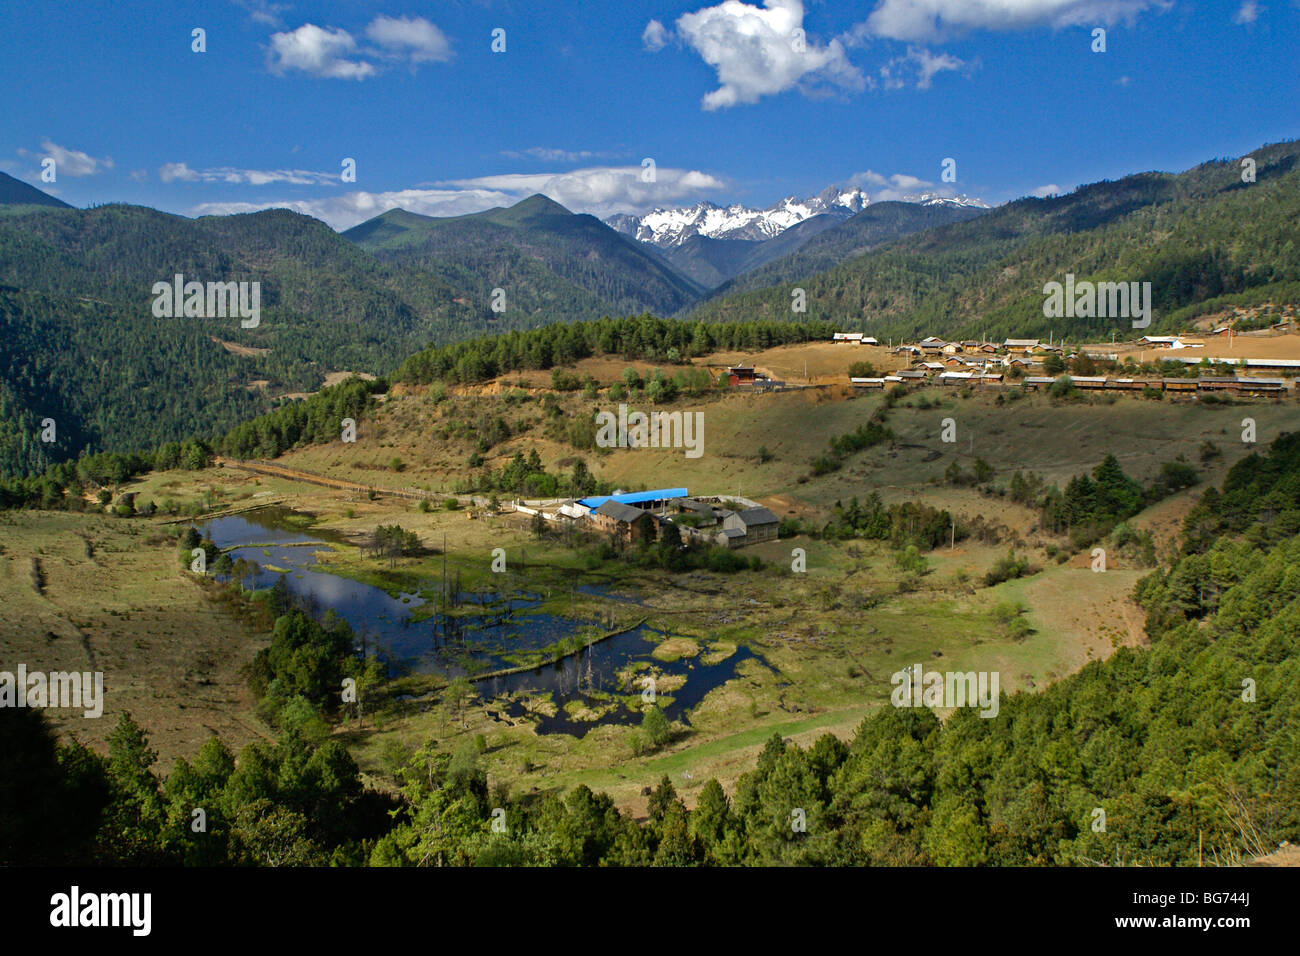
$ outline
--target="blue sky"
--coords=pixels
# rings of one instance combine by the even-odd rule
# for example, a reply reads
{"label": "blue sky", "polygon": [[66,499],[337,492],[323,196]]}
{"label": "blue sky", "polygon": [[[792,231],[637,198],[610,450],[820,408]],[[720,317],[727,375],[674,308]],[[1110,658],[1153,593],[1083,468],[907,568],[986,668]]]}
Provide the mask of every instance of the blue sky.
{"label": "blue sky", "polygon": [[[262,0],[183,5],[91,1],[74,4],[10,4],[0,42],[7,88],[0,168],[77,205],[124,200],[191,216],[287,205],[344,229],[396,205],[431,215],[453,215],[508,203],[540,190],[574,210],[602,215],[708,200],[766,206],[786,195],[809,195],[835,182],[861,185],[875,201],[927,190],[970,194],[994,203],[1148,169],[1176,170],[1300,135],[1300,0],[869,0],[859,3],[768,1],[571,3],[452,0],[436,3],[273,3]],[[41,160],[55,158],[56,183],[40,182]],[[955,158],[957,182],[941,182],[941,163]],[[343,159],[356,160],[356,183],[341,181]],[[206,30],[206,52],[192,52],[192,29]],[[1092,52],[1096,27],[1106,29],[1106,52]],[[655,182],[643,182],[642,160],[655,161]],[[496,28],[505,30],[505,52],[491,51]]]}

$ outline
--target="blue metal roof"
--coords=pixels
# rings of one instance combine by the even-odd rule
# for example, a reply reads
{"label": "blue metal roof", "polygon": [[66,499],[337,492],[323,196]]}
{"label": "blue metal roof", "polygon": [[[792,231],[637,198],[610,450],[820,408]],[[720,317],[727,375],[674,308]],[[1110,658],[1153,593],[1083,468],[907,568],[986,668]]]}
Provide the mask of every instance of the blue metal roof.
{"label": "blue metal roof", "polygon": [[681,498],[686,497],[688,493],[686,488],[671,488],[605,496],[594,496],[578,499],[576,503],[591,509],[597,508],[606,502],[611,500],[630,505],[665,499]]}

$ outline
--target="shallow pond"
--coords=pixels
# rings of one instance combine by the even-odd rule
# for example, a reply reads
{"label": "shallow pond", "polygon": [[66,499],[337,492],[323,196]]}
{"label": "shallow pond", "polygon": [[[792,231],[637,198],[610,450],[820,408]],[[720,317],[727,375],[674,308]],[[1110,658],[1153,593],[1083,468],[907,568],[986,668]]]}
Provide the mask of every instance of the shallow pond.
{"label": "shallow pond", "polygon": [[[291,513],[279,508],[266,508],[200,523],[199,530],[235,559],[255,561],[261,570],[243,584],[269,588],[283,574],[290,594],[315,616],[332,610],[348,622],[366,649],[417,671],[451,676],[510,668],[509,654],[549,646],[584,627],[599,626],[597,622],[539,612],[544,595],[523,591],[510,594],[461,592],[457,597],[458,610],[452,616],[433,613],[417,621],[415,612],[427,603],[415,592],[392,597],[380,588],[317,569],[316,552],[332,550],[342,540],[329,532],[296,528]],[[589,693],[639,693],[641,688],[619,688],[618,674],[637,662],[650,662],[661,674],[685,676],[685,684],[672,692],[664,712],[672,719],[682,719],[707,693],[734,677],[740,663],[755,656],[744,646],[725,660],[709,665],[694,657],[664,663],[649,656],[665,633],[643,626],[607,639],[553,664],[475,683],[484,698],[550,693],[559,713],[552,717],[528,715],[538,722],[538,732],[581,735],[597,724],[638,722],[641,716],[620,705],[595,720],[574,720],[563,707],[566,702],[587,699]],[[605,594],[601,586],[581,585],[582,593],[637,604],[637,599]],[[526,716],[517,699],[502,702],[504,712],[515,719]],[[440,581],[421,582],[421,591],[437,590]]]}

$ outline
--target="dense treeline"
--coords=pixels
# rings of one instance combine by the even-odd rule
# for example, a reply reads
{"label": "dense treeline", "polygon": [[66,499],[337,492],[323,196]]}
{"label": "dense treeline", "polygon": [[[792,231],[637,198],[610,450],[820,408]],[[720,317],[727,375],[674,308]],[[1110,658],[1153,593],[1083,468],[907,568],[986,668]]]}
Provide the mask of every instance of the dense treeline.
{"label": "dense treeline", "polygon": [[760,350],[779,345],[826,339],[838,328],[823,322],[740,322],[705,325],[644,316],[553,325],[527,332],[513,332],[429,349],[410,357],[395,375],[396,380],[424,384],[436,381],[463,383],[483,381],[513,370],[548,369],[592,356],[609,355],[669,364],[721,350]]}
{"label": "dense treeline", "polygon": [[382,380],[367,381],[352,378],[306,399],[294,402],[231,429],[215,444],[219,452],[234,458],[276,458],[290,449],[304,445],[341,440],[344,418],[359,422],[370,405],[370,396],[385,389],[387,384]]}
{"label": "dense treeline", "polygon": [[125,713],[109,738],[109,755],[102,756],[77,743],[58,746],[40,710],[5,708],[0,714],[6,744],[0,751],[0,861],[9,864],[60,864],[246,866],[363,864],[375,840],[390,829],[393,800],[363,786],[357,765],[340,741],[313,739],[294,729],[285,730],[276,742],[257,741],[235,755],[213,736],[191,761],[182,758],[164,779],[153,769],[158,756],[149,746],[147,734]]}
{"label": "dense treeline", "polygon": [[537,450],[532,448],[526,459],[521,451],[517,451],[509,463],[498,469],[476,473],[456,485],[456,493],[495,492],[527,498],[583,497],[588,495],[609,494],[614,490],[612,485],[595,477],[590,471],[584,460],[578,458],[569,474],[548,472],[542,463]]}
{"label": "dense treeline", "polygon": [[956,522],[952,513],[918,502],[904,502],[886,505],[877,492],[872,491],[862,503],[855,495],[846,506],[838,501],[834,504],[831,517],[821,531],[824,536],[841,539],[858,538],[889,541],[893,548],[902,549],[912,545],[923,551],[933,550],[942,544],[965,539],[971,533],[963,522]]}
{"label": "dense treeline", "polygon": [[1041,476],[1014,471],[1005,490],[1011,500],[1039,510],[1042,529],[1054,534],[1068,534],[1077,547],[1085,547],[1105,537],[1120,524],[1150,505],[1176,492],[1195,485],[1199,479],[1195,467],[1180,457],[1164,464],[1156,478],[1146,487],[1124,473],[1114,454],[1108,454],[1092,473],[1074,476],[1063,491],[1055,485],[1046,485]]}
{"label": "dense treeline", "polygon": [[148,471],[178,468],[196,470],[207,467],[215,454],[238,458],[273,458],[302,445],[341,439],[344,418],[359,422],[370,405],[372,394],[387,387],[382,380],[369,381],[353,378],[291,403],[234,427],[224,435],[208,439],[192,437],[184,441],[167,441],[151,451],[83,453],[79,458],[49,465],[41,475],[0,480],[0,507],[88,508],[85,493],[102,489],[111,495],[130,478]]}

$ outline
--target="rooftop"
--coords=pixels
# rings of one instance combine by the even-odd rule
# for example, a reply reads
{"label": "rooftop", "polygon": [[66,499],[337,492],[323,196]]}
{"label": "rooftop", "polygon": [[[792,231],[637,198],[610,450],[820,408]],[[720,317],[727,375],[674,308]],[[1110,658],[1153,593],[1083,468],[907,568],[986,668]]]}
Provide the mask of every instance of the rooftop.
{"label": "rooftop", "polygon": [[765,507],[754,507],[737,512],[737,517],[747,526],[753,526],[774,523],[779,523],[779,519],[775,514]]}
{"label": "rooftop", "polygon": [[668,488],[639,492],[618,494],[606,496],[593,496],[577,499],[577,503],[594,510],[609,501],[613,501],[625,504],[639,504],[648,502],[688,497],[687,488]]}
{"label": "rooftop", "polygon": [[648,514],[640,509],[615,501],[606,501],[595,509],[595,513],[612,518],[619,521],[631,523]]}

